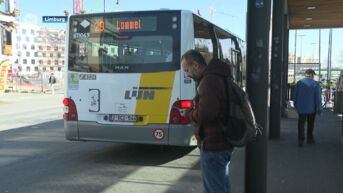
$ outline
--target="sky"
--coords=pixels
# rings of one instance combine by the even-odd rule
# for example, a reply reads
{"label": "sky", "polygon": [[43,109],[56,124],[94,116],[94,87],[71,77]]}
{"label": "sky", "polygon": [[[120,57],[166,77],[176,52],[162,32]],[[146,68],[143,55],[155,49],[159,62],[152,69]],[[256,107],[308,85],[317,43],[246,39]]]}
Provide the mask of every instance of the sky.
{"label": "sky", "polygon": [[[83,0],[86,13],[104,12],[104,1],[105,3],[105,12],[120,11],[146,10],[167,9],[180,9],[189,10],[195,13],[199,10],[202,16],[206,19],[211,21],[221,27],[237,35],[244,40],[246,39],[246,24],[247,0],[119,0],[119,4],[116,4],[117,0]],[[16,7],[20,8],[21,14],[18,18],[19,22],[33,23],[55,28],[66,28],[66,23],[58,24],[42,23],[42,16],[64,16],[64,10],[68,10],[71,14],[73,10],[73,0],[16,0]],[[318,57],[318,45],[319,40],[318,29],[314,30],[297,30],[297,56],[311,56]],[[343,28],[337,28],[333,30],[333,37],[332,66],[343,68]],[[323,68],[327,65],[328,57],[328,33],[329,29],[321,29],[321,60]],[[289,53],[294,55],[295,35],[294,30],[291,30],[289,35]]]}
{"label": "sky", "polygon": [[[307,29],[305,30],[297,30],[297,40],[296,47],[297,56],[302,56],[300,55],[318,58],[319,54],[319,29]],[[332,34],[332,54],[331,58],[332,62],[332,67],[339,68],[343,70],[343,28],[334,28]],[[320,29],[320,39],[321,39],[320,43],[321,47],[320,53],[321,63],[324,69],[327,67],[328,60],[329,34],[329,29]],[[289,54],[294,55],[295,45],[295,30],[290,30],[289,37]],[[293,63],[290,60],[289,63]]]}
{"label": "sky", "polygon": [[[105,1],[105,8],[106,12],[116,11],[121,10],[121,11],[144,10],[169,9],[183,9],[192,11],[195,13],[199,10],[202,16],[207,19],[211,20],[210,10],[216,10],[212,17],[213,22],[217,24],[222,28],[227,29],[245,39],[245,22],[247,5],[245,0],[119,0],[119,5],[116,4],[117,0],[88,0],[83,0],[86,13],[104,12],[104,1]],[[42,0],[16,0],[16,5],[21,10],[21,14],[19,18],[20,21],[31,22],[53,27],[65,28],[66,24],[61,24],[57,25],[53,24],[42,24],[42,16],[64,16],[64,10],[68,10],[72,14],[73,6],[73,0],[56,0],[52,1]]]}

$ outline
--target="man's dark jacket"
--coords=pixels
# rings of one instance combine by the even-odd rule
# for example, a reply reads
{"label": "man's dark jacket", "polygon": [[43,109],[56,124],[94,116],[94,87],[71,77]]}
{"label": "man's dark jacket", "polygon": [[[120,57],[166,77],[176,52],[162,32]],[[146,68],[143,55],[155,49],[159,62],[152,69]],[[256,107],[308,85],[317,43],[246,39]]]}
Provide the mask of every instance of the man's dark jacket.
{"label": "man's dark jacket", "polygon": [[226,142],[222,131],[224,111],[226,106],[226,93],[224,79],[228,78],[231,74],[230,65],[218,59],[212,59],[205,69],[199,80],[198,79],[197,95],[195,98],[195,108],[187,114],[194,124],[199,126],[195,128],[195,132],[198,133],[200,138],[203,143],[203,149],[209,151],[221,151],[232,148],[232,146]]}

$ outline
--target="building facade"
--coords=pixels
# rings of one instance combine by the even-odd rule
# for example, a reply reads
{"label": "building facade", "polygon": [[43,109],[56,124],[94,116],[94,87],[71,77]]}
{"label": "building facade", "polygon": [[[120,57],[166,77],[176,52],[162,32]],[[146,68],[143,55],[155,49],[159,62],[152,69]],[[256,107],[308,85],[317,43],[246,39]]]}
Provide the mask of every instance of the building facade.
{"label": "building facade", "polygon": [[[318,57],[308,56],[297,57],[297,59],[296,62],[294,55],[290,54],[288,57],[289,64],[288,67],[288,83],[294,83],[303,78],[305,70],[309,69],[310,68],[317,72],[318,71],[320,66]],[[319,79],[318,73],[315,77],[316,80],[320,80]],[[297,63],[295,64],[294,65],[294,61]]]}
{"label": "building facade", "polygon": [[61,29],[49,28],[32,24],[22,23],[17,23],[17,27],[13,32],[13,47],[14,64],[12,67],[13,71],[20,76],[25,76],[34,77],[38,76],[42,73],[45,74],[54,73],[62,78],[64,65],[65,39],[65,30]]}
{"label": "building facade", "polygon": [[9,60],[13,62],[12,54],[12,44],[13,46],[12,37],[12,30],[14,29],[15,25],[14,26],[15,17],[19,13],[15,10],[14,5],[14,0],[0,0],[0,62],[4,61],[5,60]]}

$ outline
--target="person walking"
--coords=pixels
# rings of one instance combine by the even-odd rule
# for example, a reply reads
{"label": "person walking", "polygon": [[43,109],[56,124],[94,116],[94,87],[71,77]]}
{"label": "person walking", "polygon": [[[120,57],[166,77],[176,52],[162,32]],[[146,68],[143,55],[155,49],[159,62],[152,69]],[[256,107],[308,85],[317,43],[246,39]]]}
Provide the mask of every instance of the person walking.
{"label": "person walking", "polygon": [[296,109],[299,116],[298,121],[298,147],[302,147],[305,139],[305,135],[304,126],[307,119],[307,144],[315,144],[315,141],[313,133],[314,128],[314,124],[316,113],[320,114],[323,109],[322,105],[321,90],[320,84],[316,81],[314,79],[315,72],[311,69],[305,70],[305,78],[297,82],[295,90],[294,104]]}
{"label": "person walking", "polygon": [[51,90],[53,95],[55,94],[55,90],[56,78],[52,72],[49,77],[49,86]]}
{"label": "person walking", "polygon": [[181,57],[181,64],[183,69],[187,76],[197,82],[197,94],[194,100],[194,108],[188,111],[180,112],[182,116],[188,117],[192,122],[194,132],[200,148],[200,158],[202,174],[202,178],[204,187],[204,193],[230,193],[229,166],[233,148],[226,140],[222,130],[223,126],[223,120],[226,104],[225,79],[229,77],[231,73],[229,65],[218,59],[212,59],[207,66],[202,55],[197,51],[193,50],[189,50]]}

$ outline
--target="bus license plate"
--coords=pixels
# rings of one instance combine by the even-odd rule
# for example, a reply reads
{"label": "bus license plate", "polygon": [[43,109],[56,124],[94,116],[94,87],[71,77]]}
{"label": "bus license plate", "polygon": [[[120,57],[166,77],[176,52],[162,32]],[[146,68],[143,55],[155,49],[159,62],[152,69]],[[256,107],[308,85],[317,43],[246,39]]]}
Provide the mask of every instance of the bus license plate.
{"label": "bus license plate", "polygon": [[110,114],[109,117],[109,121],[112,122],[134,122],[141,121],[141,116],[134,115],[118,114]]}

